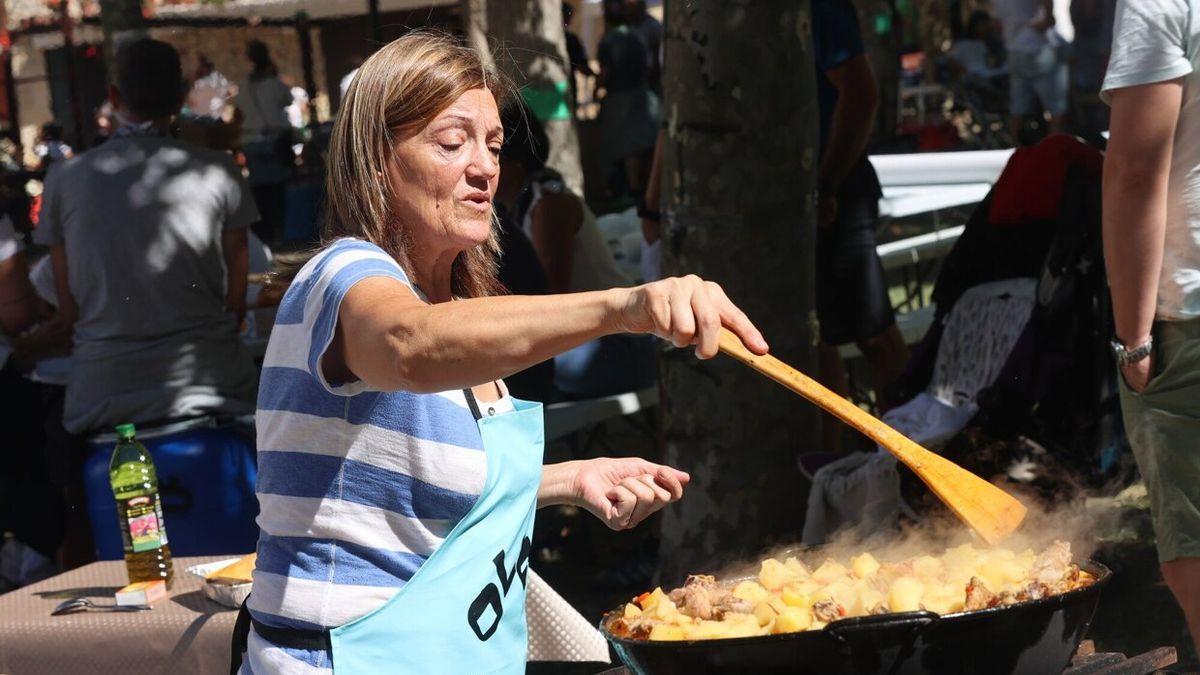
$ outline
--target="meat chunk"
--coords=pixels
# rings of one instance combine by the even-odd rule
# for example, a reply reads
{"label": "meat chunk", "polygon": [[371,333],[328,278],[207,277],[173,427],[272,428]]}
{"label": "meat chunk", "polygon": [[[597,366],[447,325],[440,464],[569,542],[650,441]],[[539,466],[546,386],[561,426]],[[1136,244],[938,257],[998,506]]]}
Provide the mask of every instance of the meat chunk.
{"label": "meat chunk", "polygon": [[1081,570],[1079,566],[1073,563],[1068,566],[1065,576],[1064,574],[1064,580],[1073,583],[1077,582],[1081,575]]}
{"label": "meat chunk", "polygon": [[818,620],[827,623],[838,620],[844,616],[845,612],[833,599],[825,599],[814,603],[812,608],[813,616]]}
{"label": "meat chunk", "polygon": [[696,618],[708,619],[712,618],[712,591],[717,588],[715,577],[707,575],[693,575],[688,577],[686,584],[682,587],[673,590],[667,595],[683,613]]}
{"label": "meat chunk", "polygon": [[1017,596],[1011,592],[1007,591],[1003,591],[997,595],[997,600],[996,604],[1003,606],[1011,605],[1019,602]]}
{"label": "meat chunk", "polygon": [[1053,586],[1065,577],[1071,565],[1071,552],[1069,543],[1062,541],[1055,541],[1037,556],[1031,568],[1030,575],[1031,580],[1047,586]]}
{"label": "meat chunk", "polygon": [[729,589],[719,584],[713,576],[705,575],[693,575],[688,577],[684,587],[671,591],[668,596],[684,614],[695,618],[720,620],[727,611],[742,611],[746,603],[733,596]]}
{"label": "meat chunk", "polygon": [[1051,594],[1060,594],[1068,592],[1076,588],[1081,585],[1082,572],[1078,565],[1071,563],[1067,568],[1062,578],[1048,588]]}
{"label": "meat chunk", "polygon": [[641,640],[649,639],[651,631],[651,625],[646,622],[637,622],[629,627],[628,636],[630,639]]}
{"label": "meat chunk", "polygon": [[651,623],[642,619],[636,619],[616,618],[609,623],[609,631],[615,636],[620,638],[643,639],[648,639],[652,627]]}
{"label": "meat chunk", "polygon": [[977,577],[972,577],[966,588],[966,593],[965,608],[968,610],[975,610],[984,609],[995,605],[997,601],[997,596],[991,592],[981,580]]}
{"label": "meat chunk", "polygon": [[1017,599],[1021,602],[1041,599],[1050,594],[1050,590],[1048,586],[1037,581],[1031,581],[1022,588],[1017,594]]}

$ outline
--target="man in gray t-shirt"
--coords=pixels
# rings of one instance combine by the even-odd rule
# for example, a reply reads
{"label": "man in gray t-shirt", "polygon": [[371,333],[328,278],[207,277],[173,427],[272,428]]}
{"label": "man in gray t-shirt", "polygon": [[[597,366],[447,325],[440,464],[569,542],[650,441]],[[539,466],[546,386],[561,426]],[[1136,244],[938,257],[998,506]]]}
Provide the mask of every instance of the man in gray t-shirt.
{"label": "man in gray t-shirt", "polygon": [[244,308],[247,265],[247,226],[259,219],[251,193],[229,156],[168,138],[168,124],[181,105],[183,88],[178,54],[168,44],[147,39],[128,44],[118,56],[118,79],[109,96],[127,122],[107,143],[59,165],[48,178],[35,240],[50,247],[61,311],[75,319],[74,363],[67,387],[63,424],[69,432],[86,433],[124,422],[144,422],[216,411],[253,412],[257,373],[237,334]]}
{"label": "man in gray t-shirt", "polygon": [[1113,343],[1121,379],[1121,403],[1126,432],[1148,492],[1162,574],[1184,612],[1194,642],[1200,647],[1200,452],[1196,452],[1200,431],[1200,0],[1118,0],[1111,55],[1101,95],[1111,106],[1110,139],[1104,165],[1103,220],[1105,257],[1111,294],[1115,333]]}

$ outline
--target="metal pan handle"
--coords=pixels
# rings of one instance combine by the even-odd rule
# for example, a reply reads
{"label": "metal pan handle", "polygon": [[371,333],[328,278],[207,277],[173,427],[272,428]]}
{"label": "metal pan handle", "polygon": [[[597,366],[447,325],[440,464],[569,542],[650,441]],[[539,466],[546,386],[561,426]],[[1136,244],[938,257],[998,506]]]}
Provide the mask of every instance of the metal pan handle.
{"label": "metal pan handle", "polygon": [[907,635],[921,633],[940,621],[940,616],[933,612],[923,610],[911,612],[855,617],[839,620],[827,625],[823,630],[827,635],[840,644],[846,645],[855,634],[870,632],[882,632]]}

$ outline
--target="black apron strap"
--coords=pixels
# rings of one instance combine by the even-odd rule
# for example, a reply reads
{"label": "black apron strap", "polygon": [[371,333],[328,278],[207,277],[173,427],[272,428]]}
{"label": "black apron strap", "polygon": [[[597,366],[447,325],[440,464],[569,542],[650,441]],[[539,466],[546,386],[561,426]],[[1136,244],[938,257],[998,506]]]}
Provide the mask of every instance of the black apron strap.
{"label": "black apron strap", "polygon": [[247,648],[248,636],[251,623],[251,617],[247,608],[247,603],[245,600],[239,609],[234,628],[231,642],[230,675],[237,675],[242,665]]}
{"label": "black apron strap", "polygon": [[261,638],[281,647],[318,651],[323,650],[328,651],[332,660],[332,648],[330,630],[306,630],[269,626],[253,619],[247,608],[247,602],[243,602],[236,620],[231,645],[230,675],[237,675],[243,662],[247,650],[248,636],[251,625]]}
{"label": "black apron strap", "polygon": [[467,404],[476,420],[481,420],[483,417],[476,399],[471,388],[465,388],[462,390],[467,403]]}
{"label": "black apron strap", "polygon": [[269,626],[251,618],[255,632],[261,637],[269,642],[282,647],[315,651],[324,650],[329,651],[332,658],[331,635],[329,630],[312,630]]}

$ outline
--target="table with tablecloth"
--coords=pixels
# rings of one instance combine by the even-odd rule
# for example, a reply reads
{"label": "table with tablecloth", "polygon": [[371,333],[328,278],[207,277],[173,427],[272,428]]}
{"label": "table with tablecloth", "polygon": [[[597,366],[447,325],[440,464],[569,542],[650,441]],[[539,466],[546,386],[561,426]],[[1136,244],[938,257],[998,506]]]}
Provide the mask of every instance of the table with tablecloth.
{"label": "table with tablecloth", "polygon": [[[188,566],[224,559],[232,556],[181,557],[175,560],[175,583],[167,598],[155,602],[152,610],[137,612],[89,612],[51,617],[51,610],[66,598],[87,597],[99,603],[113,603],[113,594],[128,581],[123,561],[97,562],[0,596],[0,675],[58,675],[68,673],[94,675],[217,673],[228,672],[230,640],[237,612],[214,602],[204,595],[200,579],[185,572]],[[531,671],[596,673],[607,668],[608,650],[604,640],[591,624],[531,571],[529,577],[527,612],[530,628],[530,649]]]}
{"label": "table with tablecloth", "polygon": [[230,639],[237,612],[214,602],[203,594],[201,580],[185,572],[188,566],[224,559],[232,556],[183,557],[175,560],[175,580],[168,598],[157,601],[151,610],[139,612],[86,612],[52,617],[50,611],[66,598],[87,597],[98,603],[114,603],[114,593],[128,582],[124,561],[96,562],[0,596],[0,673],[23,675],[78,673],[97,675],[136,673],[219,673],[228,671]]}

